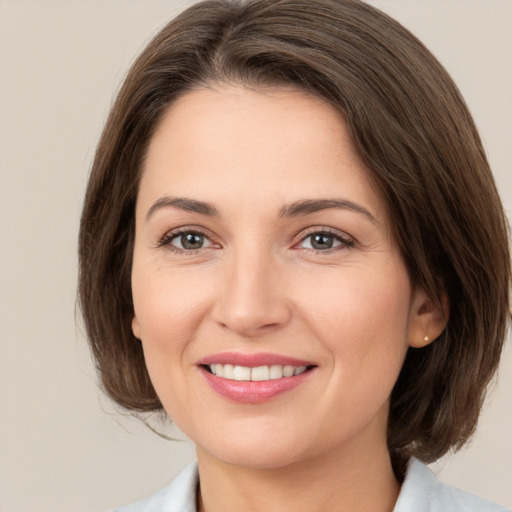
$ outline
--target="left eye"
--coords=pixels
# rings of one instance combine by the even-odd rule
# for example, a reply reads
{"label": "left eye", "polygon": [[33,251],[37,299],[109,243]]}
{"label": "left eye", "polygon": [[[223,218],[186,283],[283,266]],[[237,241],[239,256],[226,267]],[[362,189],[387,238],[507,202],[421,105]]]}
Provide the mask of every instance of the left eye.
{"label": "left eye", "polygon": [[316,232],[309,235],[303,239],[299,245],[301,248],[317,250],[318,251],[323,251],[338,247],[344,245],[346,246],[351,245],[351,242],[331,233],[325,232]]}
{"label": "left eye", "polygon": [[197,250],[212,246],[212,244],[208,238],[203,234],[198,232],[190,231],[176,234],[170,238],[168,244],[178,249],[185,250]]}

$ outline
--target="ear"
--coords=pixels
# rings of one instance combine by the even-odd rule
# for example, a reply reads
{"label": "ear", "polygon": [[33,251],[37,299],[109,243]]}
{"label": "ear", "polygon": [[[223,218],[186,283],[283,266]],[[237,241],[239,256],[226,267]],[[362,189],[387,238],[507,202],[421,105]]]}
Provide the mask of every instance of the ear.
{"label": "ear", "polygon": [[421,288],[417,287],[413,292],[409,322],[409,344],[411,347],[420,348],[429,344],[439,337],[445,329],[449,316],[449,303],[447,294],[442,290],[439,299],[433,299]]}
{"label": "ear", "polygon": [[140,326],[136,314],[134,313],[132,320],[131,327],[132,325],[132,331],[135,337],[140,340],[141,339]]}

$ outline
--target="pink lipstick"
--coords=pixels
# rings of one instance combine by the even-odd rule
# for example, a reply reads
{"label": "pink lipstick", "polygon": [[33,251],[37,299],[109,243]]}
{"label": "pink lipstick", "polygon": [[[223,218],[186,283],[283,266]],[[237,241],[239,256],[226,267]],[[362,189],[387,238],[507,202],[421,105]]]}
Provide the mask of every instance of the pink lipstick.
{"label": "pink lipstick", "polygon": [[235,352],[226,352],[205,357],[198,362],[201,373],[211,388],[218,393],[231,400],[244,403],[262,403],[284,392],[295,388],[307,380],[313,373],[316,365],[312,362],[275,354],[265,353],[259,353],[251,354]]}

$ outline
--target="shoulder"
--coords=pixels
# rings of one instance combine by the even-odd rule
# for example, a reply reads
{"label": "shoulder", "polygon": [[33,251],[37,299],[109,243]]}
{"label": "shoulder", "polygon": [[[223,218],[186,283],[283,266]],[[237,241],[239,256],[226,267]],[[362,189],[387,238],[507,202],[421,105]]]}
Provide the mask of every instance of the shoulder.
{"label": "shoulder", "polygon": [[478,497],[467,492],[439,482],[433,472],[418,460],[413,458],[409,463],[405,480],[393,512],[507,512],[511,510]]}
{"label": "shoulder", "polygon": [[196,463],[192,463],[183,470],[170,485],[147,498],[132,504],[117,509],[113,512],[196,512],[196,493],[198,482],[198,472]]}

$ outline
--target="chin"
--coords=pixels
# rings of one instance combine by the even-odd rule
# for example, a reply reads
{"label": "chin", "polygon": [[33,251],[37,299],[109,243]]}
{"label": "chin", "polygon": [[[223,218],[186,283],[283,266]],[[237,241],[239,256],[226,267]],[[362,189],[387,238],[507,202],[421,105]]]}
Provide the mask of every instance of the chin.
{"label": "chin", "polygon": [[[249,469],[277,469],[288,466],[311,456],[309,443],[305,443],[293,436],[289,430],[281,430],[273,428],[273,432],[269,433],[264,430],[253,429],[224,435],[220,435],[214,439],[203,439],[198,442],[198,456],[203,452],[226,464]],[[315,438],[307,436],[310,440]]]}
{"label": "chin", "polygon": [[282,446],[276,447],[269,446],[263,449],[260,447],[235,447],[231,446],[225,450],[216,449],[211,455],[226,464],[248,469],[262,469],[269,470],[283,468],[297,462],[302,458],[296,454],[291,452]]}

